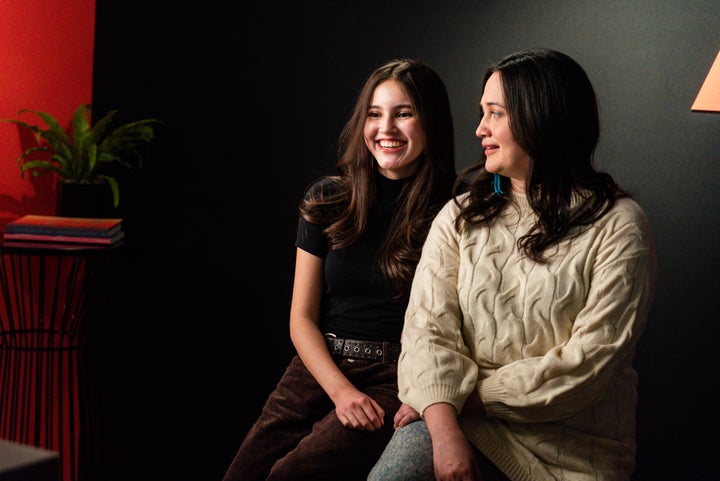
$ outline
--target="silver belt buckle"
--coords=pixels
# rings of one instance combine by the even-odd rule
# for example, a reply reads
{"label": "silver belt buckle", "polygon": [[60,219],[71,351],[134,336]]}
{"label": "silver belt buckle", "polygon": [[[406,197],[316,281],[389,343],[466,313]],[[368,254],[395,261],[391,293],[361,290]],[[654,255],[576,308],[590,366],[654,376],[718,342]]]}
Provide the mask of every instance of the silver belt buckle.
{"label": "silver belt buckle", "polygon": [[[336,354],[337,342],[336,343],[337,336],[333,333],[324,333],[324,336],[329,347],[330,352],[331,356]],[[340,350],[341,352],[342,350],[342,346],[339,346]],[[342,355],[342,352],[338,353]]]}

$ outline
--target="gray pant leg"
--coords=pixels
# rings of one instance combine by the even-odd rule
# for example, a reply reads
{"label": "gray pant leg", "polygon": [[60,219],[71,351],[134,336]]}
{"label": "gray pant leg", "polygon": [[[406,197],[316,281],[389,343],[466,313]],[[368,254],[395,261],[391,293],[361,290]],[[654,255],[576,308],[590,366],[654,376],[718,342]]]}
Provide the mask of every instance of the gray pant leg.
{"label": "gray pant leg", "polygon": [[396,430],[381,456],[368,476],[368,481],[435,481],[431,438],[425,420],[419,420]]}

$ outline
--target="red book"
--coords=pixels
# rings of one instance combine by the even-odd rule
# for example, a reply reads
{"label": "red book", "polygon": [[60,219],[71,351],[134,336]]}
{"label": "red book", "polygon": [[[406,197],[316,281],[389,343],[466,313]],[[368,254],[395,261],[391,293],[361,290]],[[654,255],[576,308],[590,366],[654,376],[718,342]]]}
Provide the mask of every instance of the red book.
{"label": "red book", "polygon": [[110,238],[122,231],[122,218],[88,218],[55,216],[35,215],[29,214],[10,222],[6,226],[5,232],[12,234],[24,234],[90,238],[88,237]]}

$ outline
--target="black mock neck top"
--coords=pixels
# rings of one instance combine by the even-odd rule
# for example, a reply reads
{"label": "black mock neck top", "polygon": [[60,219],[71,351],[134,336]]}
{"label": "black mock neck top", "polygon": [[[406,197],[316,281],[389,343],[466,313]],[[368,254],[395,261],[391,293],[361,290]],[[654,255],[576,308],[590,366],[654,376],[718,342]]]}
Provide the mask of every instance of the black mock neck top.
{"label": "black mock neck top", "polygon": [[378,265],[379,253],[391,223],[397,201],[405,184],[409,182],[410,177],[393,181],[376,172],[377,196],[369,215],[366,229],[356,243],[346,248],[335,250],[329,250],[327,237],[321,232],[324,226],[312,224],[300,217],[295,245],[299,248],[324,259],[324,276],[323,296],[320,317],[320,326],[323,333],[332,333],[341,338],[367,340],[399,342],[407,303],[394,301],[393,292],[381,275]]}

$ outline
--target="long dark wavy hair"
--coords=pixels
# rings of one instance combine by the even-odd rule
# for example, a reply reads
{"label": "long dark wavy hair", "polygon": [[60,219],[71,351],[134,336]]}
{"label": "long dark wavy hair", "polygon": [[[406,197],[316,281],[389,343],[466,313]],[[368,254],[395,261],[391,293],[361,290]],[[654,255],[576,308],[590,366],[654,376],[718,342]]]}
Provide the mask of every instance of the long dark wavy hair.
{"label": "long dark wavy hair", "polygon": [[407,300],[415,269],[432,220],[444,203],[450,200],[457,173],[455,169],[453,124],[449,99],[444,83],[435,71],[423,62],[411,59],[394,59],[382,65],[370,74],[359,93],[351,116],[343,128],[338,141],[337,175],[322,178],[314,190],[308,191],[299,206],[299,214],[310,222],[328,226],[324,229],[332,249],[339,249],[354,244],[364,231],[370,210],[376,197],[375,173],[377,165],[365,143],[363,134],[369,108],[375,88],[384,81],[395,80],[401,84],[410,98],[426,138],[426,147],[416,162],[418,167],[401,194],[388,235],[380,254],[380,271],[395,290],[395,299]]}
{"label": "long dark wavy hair", "polygon": [[[539,218],[532,228],[518,240],[518,247],[535,261],[546,262],[544,251],[576,232],[574,228],[591,224],[606,213],[614,204],[617,198],[630,195],[621,189],[609,174],[597,171],[593,164],[594,154],[600,135],[599,115],[595,91],[584,69],[568,55],[551,49],[530,49],[509,55],[487,69],[483,79],[483,89],[493,72],[500,73],[511,132],[516,141],[529,156],[531,173],[526,181],[527,200]],[[460,172],[454,190],[454,196],[469,190],[469,201],[462,209],[456,223],[458,230],[465,221],[471,225],[488,222],[498,214],[509,200],[507,196],[495,194],[493,176],[485,168],[486,159],[484,154],[479,161]],[[510,191],[509,179],[501,177],[501,185],[504,192]]]}

